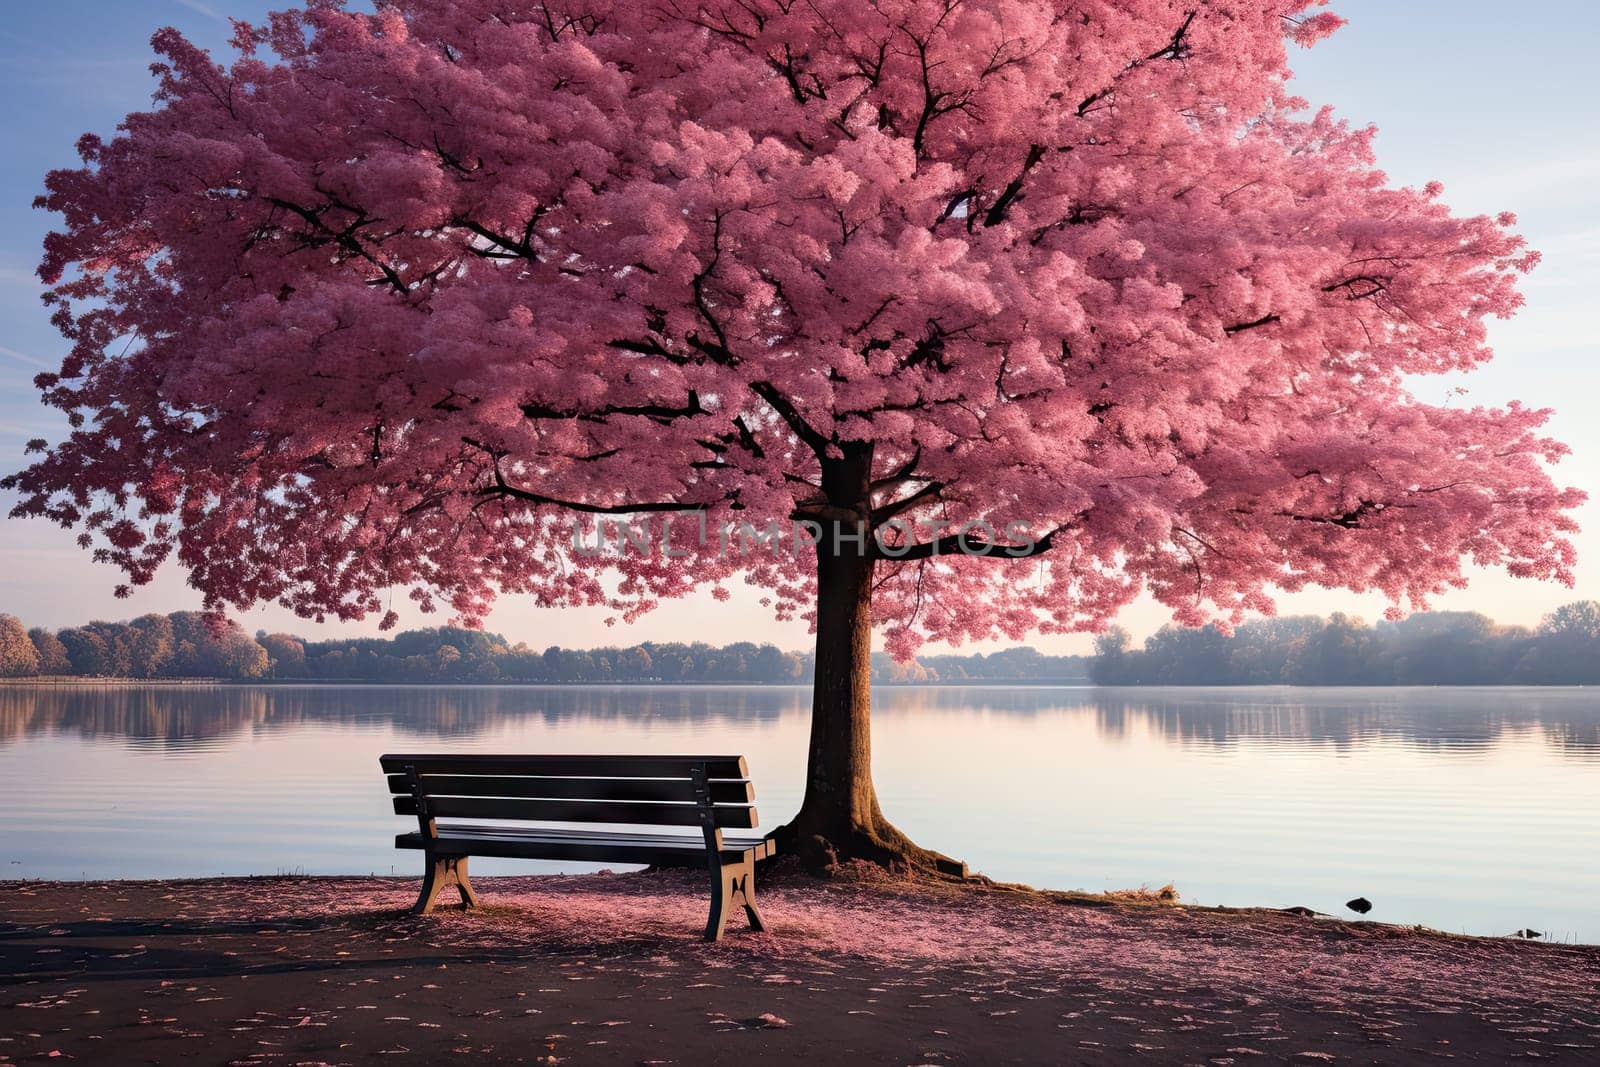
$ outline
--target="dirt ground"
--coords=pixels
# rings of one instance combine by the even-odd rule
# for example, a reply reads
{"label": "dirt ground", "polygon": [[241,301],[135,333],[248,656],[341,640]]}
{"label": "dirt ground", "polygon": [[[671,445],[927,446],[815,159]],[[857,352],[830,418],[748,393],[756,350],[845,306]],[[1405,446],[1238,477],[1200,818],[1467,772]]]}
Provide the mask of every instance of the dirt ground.
{"label": "dirt ground", "polygon": [[1117,904],[981,887],[914,884],[859,870],[827,881],[785,871],[766,878],[760,894],[770,931],[753,935],[738,920],[720,945],[700,941],[707,895],[693,872],[480,879],[484,908],[409,917],[416,881],[390,878],[271,878],[160,882],[0,883],[0,1062],[328,1064],[442,1062],[610,1064],[1109,1064],[1415,1063],[1433,1060],[1600,1062],[1600,949],[1464,937],[1268,912],[1228,912],[1148,904]]}

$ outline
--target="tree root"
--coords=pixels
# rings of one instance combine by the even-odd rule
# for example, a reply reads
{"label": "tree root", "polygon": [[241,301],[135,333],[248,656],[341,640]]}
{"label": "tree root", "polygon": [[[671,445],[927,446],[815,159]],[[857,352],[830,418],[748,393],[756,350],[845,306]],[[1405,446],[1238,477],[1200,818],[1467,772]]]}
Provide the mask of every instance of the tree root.
{"label": "tree root", "polygon": [[810,828],[798,816],[795,821],[778,827],[769,836],[778,843],[778,855],[796,857],[804,868],[816,873],[828,873],[842,863],[854,860],[869,862],[897,873],[939,876],[944,879],[965,879],[969,874],[965,863],[918,845],[886,820],[880,819],[869,825],[854,824]]}

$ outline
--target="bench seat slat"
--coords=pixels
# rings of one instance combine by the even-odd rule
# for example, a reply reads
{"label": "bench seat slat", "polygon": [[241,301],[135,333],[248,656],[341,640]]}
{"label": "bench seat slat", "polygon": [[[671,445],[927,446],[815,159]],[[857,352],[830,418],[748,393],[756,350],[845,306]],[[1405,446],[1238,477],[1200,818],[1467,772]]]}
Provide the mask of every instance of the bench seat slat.
{"label": "bench seat slat", "polygon": [[381,768],[388,774],[404,773],[407,765],[414,765],[419,774],[494,774],[634,778],[690,778],[694,768],[704,764],[711,779],[748,779],[748,770],[743,756],[634,755],[630,756],[583,755],[561,755],[387,754],[380,757]]}
{"label": "bench seat slat", "polygon": [[[634,835],[596,834],[557,830],[444,825],[438,828],[438,837],[430,842],[417,831],[396,835],[395,846],[404,849],[429,849],[444,856],[453,854],[513,858],[638,863],[671,866],[699,867],[705,863],[707,854],[703,839],[681,835]],[[735,862],[747,856],[759,861],[775,853],[775,844],[768,839],[725,839],[721,858]]]}
{"label": "bench seat slat", "polygon": [[[436,818],[456,817],[558,822],[595,822],[642,825],[699,826],[699,810],[695,804],[614,802],[608,801],[523,799],[492,797],[430,796],[426,798],[429,814]],[[724,828],[752,828],[758,823],[756,808],[744,805],[716,805],[711,808],[716,826]],[[397,796],[392,798],[394,813],[402,815],[418,815],[417,800],[410,796]]]}
{"label": "bench seat slat", "polygon": [[[428,795],[570,799],[605,801],[671,801],[693,803],[696,799],[693,781],[689,779],[647,779],[540,777],[484,774],[444,774],[424,773],[420,775],[423,792]],[[713,803],[748,804],[755,800],[752,782],[727,780],[710,782]],[[404,773],[387,775],[390,793],[410,796],[411,787]]]}
{"label": "bench seat slat", "polygon": [[[438,823],[437,832],[441,838],[450,837],[466,840],[471,839],[504,838],[520,840],[537,840],[622,841],[639,844],[655,844],[705,852],[703,836],[692,832],[653,832],[645,829],[617,832],[580,827],[546,826],[525,827],[500,824],[452,823]],[[728,835],[723,838],[727,849],[741,851],[765,843],[765,837]],[[420,833],[413,831],[407,836],[420,838]]]}

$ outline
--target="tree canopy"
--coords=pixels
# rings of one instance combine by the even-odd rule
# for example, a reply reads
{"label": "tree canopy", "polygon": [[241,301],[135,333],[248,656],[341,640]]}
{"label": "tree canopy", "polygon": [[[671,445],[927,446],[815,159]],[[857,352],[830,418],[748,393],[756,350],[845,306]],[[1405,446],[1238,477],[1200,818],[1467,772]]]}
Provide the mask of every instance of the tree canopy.
{"label": "tree canopy", "polygon": [[214,608],[278,599],[308,616],[385,614],[392,589],[478,621],[497,590],[530,593],[545,605],[609,604],[624,616],[743,573],[784,618],[810,609],[816,565],[806,553],[732,554],[684,521],[652,551],[585,559],[570,551],[569,516],[698,514],[712,523],[862,525],[874,535],[873,617],[902,656],[922,641],[1095,628],[1145,588],[1188,624],[1271,609],[1271,590],[1320,585],[1378,590],[1412,605],[1462,581],[1462,561],[1570,580],[1573,491],[1555,486],[1544,467],[1563,453],[1530,409],[1435,406],[1413,397],[1407,376],[1473,368],[1489,357],[1483,321],[1518,308],[1517,278],[1537,261],[1505,216],[1452,216],[1438,187],[1394,189],[1374,164],[1371,136],[1291,96],[1287,50],[1337,28],[1314,0],[667,0],[661,3],[382,0],[373,15],[317,0],[236,32],[239,57],[223,65],[170,29],[158,33],[157,100],[108,139],[82,138],[83,167],[51,173],[41,204],[62,216],[41,268],[71,353],[40,385],[74,429],[7,484],[22,491],[16,514],[57,519],[142,584],[174,551]]}

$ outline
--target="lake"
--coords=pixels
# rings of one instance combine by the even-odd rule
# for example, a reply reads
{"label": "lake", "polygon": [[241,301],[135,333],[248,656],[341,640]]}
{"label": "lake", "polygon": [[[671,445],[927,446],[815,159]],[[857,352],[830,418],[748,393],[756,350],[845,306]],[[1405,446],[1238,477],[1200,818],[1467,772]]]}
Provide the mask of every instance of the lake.
{"label": "lake", "polygon": [[[1371,919],[1489,935],[1530,927],[1562,940],[1600,942],[1600,689],[1421,689],[898,687],[875,692],[875,775],[885,812],[914,838],[1000,880],[1093,890],[1174,884],[1185,902],[1308,907],[1337,914],[1358,894],[1374,901]],[[745,753],[766,829],[784,822],[801,800],[810,693],[797,687],[147,686],[32,686],[0,685],[0,777],[9,800],[0,830],[0,878],[131,878],[263,873],[420,873],[420,857],[392,849],[392,834],[415,826],[392,814],[376,758],[385,751]],[[474,860],[475,873],[593,869],[583,865]]]}

